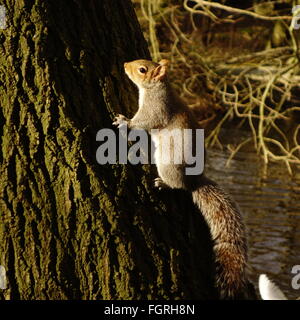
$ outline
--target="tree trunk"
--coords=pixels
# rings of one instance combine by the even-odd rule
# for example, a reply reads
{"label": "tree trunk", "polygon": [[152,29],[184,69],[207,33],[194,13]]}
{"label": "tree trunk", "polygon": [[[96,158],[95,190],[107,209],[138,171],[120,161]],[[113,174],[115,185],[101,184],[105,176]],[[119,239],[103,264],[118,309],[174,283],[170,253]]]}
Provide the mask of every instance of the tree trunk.
{"label": "tree trunk", "polygon": [[153,166],[113,165],[99,165],[96,161],[96,132],[102,128],[111,128],[112,118],[117,112],[131,116],[137,107],[136,91],[125,75],[123,69],[123,62],[149,55],[130,0],[53,1],[31,0],[4,0],[7,11],[7,28],[0,31],[0,131],[2,152],[0,158],[0,264],[6,268],[8,285],[7,290],[0,290],[1,297],[7,299],[139,299],[214,298],[212,248],[209,233],[201,215],[194,207],[190,195],[180,191],[157,191],[152,188]]}

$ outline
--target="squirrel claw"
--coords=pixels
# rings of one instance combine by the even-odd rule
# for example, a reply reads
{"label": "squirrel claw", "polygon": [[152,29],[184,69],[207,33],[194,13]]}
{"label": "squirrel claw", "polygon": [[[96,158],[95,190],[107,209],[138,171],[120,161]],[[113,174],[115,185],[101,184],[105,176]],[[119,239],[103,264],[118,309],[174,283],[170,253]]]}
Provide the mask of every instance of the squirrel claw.
{"label": "squirrel claw", "polygon": [[154,186],[158,188],[160,190],[167,188],[168,188],[168,185],[165,183],[163,181],[159,176],[158,178],[154,179]]}
{"label": "squirrel claw", "polygon": [[127,125],[129,121],[129,119],[127,119],[124,115],[118,114],[120,115],[116,116],[114,120],[115,120],[112,124],[116,126],[118,126],[119,129],[122,125]]}

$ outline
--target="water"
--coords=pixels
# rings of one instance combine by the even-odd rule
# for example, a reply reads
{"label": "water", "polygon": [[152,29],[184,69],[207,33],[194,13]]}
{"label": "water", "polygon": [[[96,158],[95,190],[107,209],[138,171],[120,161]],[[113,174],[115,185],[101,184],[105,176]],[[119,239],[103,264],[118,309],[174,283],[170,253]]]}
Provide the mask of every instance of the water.
{"label": "water", "polygon": [[228,151],[213,149],[207,151],[206,170],[207,176],[216,181],[230,193],[239,205],[242,211],[248,234],[249,257],[251,280],[257,287],[259,274],[265,273],[275,282],[286,295],[288,299],[294,299],[300,296],[300,291],[292,288],[292,278],[296,275],[291,273],[292,267],[300,264],[300,167],[294,169],[292,177],[284,164],[274,163],[269,164],[266,171],[263,162],[255,152],[239,152],[231,162],[229,167],[225,167],[229,155]]}

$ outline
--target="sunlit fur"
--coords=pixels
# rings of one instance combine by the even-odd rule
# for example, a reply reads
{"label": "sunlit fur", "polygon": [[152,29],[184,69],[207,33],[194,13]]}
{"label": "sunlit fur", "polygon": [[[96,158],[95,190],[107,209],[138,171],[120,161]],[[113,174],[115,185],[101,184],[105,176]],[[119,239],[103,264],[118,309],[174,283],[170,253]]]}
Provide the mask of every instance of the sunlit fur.
{"label": "sunlit fur", "polygon": [[[159,155],[156,150],[156,163],[160,179],[156,179],[157,186],[164,185],[173,188],[181,188],[192,192],[193,200],[200,210],[210,228],[211,235],[214,242],[214,248],[216,263],[216,285],[222,299],[246,298],[246,289],[247,279],[246,275],[247,257],[247,252],[245,231],[240,212],[237,206],[225,192],[214,182],[203,176],[185,176],[185,162],[179,165],[171,164],[166,165],[160,162]],[[163,129],[195,129],[200,128],[191,111],[174,92],[168,81],[167,73],[168,61],[164,59],[158,63],[145,60],[136,60],[123,65],[128,76],[137,86],[139,90],[139,108],[133,119],[128,119],[120,114],[114,124],[119,125],[126,121],[129,128],[140,128],[145,130],[158,129],[158,133],[151,135],[159,151]],[[191,140],[185,143],[192,143]],[[196,145],[191,145],[192,149]]]}

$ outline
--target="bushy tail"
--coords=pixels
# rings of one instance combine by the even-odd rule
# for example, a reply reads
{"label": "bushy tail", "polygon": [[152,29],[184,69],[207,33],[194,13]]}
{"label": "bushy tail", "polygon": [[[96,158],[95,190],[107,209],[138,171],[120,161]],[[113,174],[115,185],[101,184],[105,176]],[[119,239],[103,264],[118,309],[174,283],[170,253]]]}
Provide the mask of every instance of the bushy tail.
{"label": "bushy tail", "polygon": [[194,191],[192,195],[194,202],[198,207],[202,213],[209,227],[214,245],[214,250],[216,262],[216,286],[219,291],[221,299],[235,299],[244,298],[247,285],[246,275],[247,253],[245,230],[241,215],[237,206],[221,188],[215,183],[205,177],[201,186]]}

